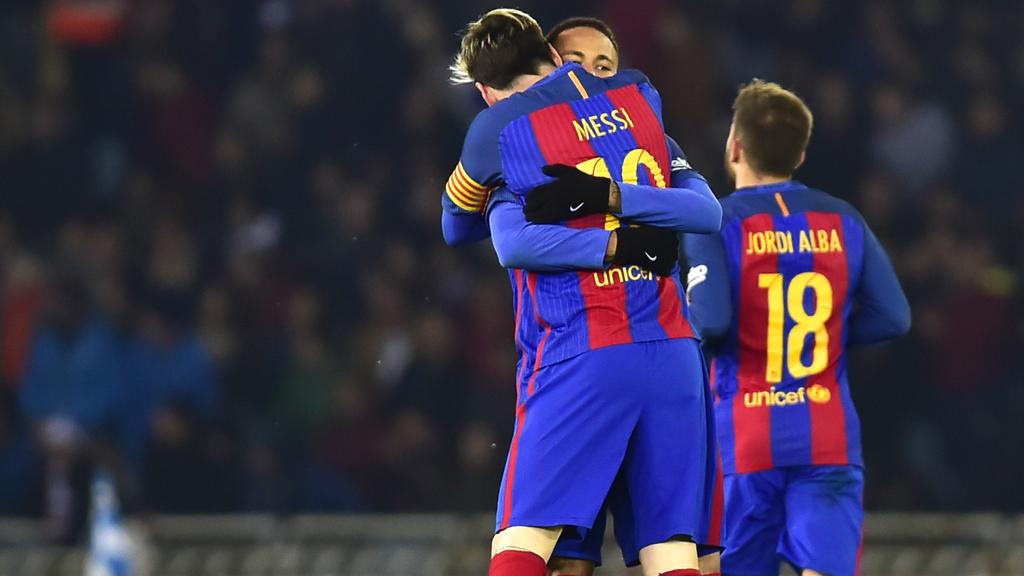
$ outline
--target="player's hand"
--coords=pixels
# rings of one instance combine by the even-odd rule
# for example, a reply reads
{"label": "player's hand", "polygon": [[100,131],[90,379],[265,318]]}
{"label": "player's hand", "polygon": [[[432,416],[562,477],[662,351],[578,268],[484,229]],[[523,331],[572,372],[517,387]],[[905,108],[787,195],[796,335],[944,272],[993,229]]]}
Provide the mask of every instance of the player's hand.
{"label": "player's hand", "polygon": [[529,192],[526,198],[524,212],[528,221],[535,223],[554,223],[572,219],[591,214],[603,214],[608,212],[610,191],[612,182],[610,179],[588,175],[570,166],[557,164],[545,166],[543,170],[545,175],[555,178],[552,182],[540,185]]}
{"label": "player's hand", "polygon": [[617,235],[615,253],[612,258],[612,263],[616,265],[636,265],[651,271],[660,276],[666,276],[671,274],[679,260],[679,244],[678,235],[676,231],[643,226],[637,227],[625,227],[617,229],[614,233]]}

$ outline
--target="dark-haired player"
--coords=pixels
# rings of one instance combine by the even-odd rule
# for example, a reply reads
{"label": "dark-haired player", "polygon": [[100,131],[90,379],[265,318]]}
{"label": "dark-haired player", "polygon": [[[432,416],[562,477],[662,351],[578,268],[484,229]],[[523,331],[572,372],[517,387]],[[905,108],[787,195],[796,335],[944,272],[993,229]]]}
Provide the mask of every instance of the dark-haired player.
{"label": "dark-haired player", "polygon": [[[576,62],[593,75],[600,77],[610,77],[618,72],[620,61],[620,50],[614,32],[608,24],[601,19],[590,17],[570,17],[555,24],[547,33],[547,40],[558,52],[565,62]],[[601,513],[593,530],[582,540],[563,539],[556,547],[549,565],[553,575],[589,576],[600,562],[603,539],[603,525],[605,518]],[[720,542],[722,530],[721,525],[722,490],[720,477],[716,477],[712,490],[712,498],[714,503],[708,529],[700,541],[703,545],[699,547],[701,573],[707,576],[713,576],[719,572],[719,555],[717,546]],[[672,182],[682,182],[689,176],[692,170],[680,148],[669,138],[672,157]]]}
{"label": "dark-haired player", "polygon": [[616,74],[619,67],[619,46],[613,31],[607,23],[597,18],[589,17],[571,17],[559,22],[548,31],[547,40],[558,52],[564,61],[578,63],[593,75],[604,78]]}
{"label": "dark-haired player", "polygon": [[470,210],[483,194],[494,247],[513,284],[519,366],[517,424],[502,485],[491,567],[492,576],[545,574],[547,561],[560,536],[587,533],[606,499],[629,499],[632,529],[623,552],[635,554],[647,575],[699,575],[693,537],[705,524],[714,445],[709,436],[704,374],[699,346],[682,314],[681,291],[675,273],[674,237],[677,231],[707,232],[718,229],[720,211],[704,180],[693,176],[685,187],[668,187],[669,152],[661,124],[658,94],[640,73],[621,73],[608,81],[590,75],[575,64],[563,65],[531,17],[515,10],[494,10],[469,26],[453,69],[456,80],[472,81],[490,107],[477,116],[467,135],[451,200]]}
{"label": "dark-haired player", "polygon": [[691,317],[714,352],[713,377],[718,434],[725,476],[726,535],[721,570],[731,576],[778,574],[781,557],[805,575],[855,575],[861,538],[863,474],[858,420],[851,398],[846,375],[846,354],[848,347],[877,343],[900,336],[909,329],[910,309],[886,254],[860,214],[847,203],[791,179],[803,161],[812,128],[812,114],[797,96],[775,84],[755,80],[740,90],[734,104],[734,117],[726,148],[726,167],[735,180],[736,191],[723,200],[723,228],[718,234],[686,236],[685,246],[690,268],[688,279]]}

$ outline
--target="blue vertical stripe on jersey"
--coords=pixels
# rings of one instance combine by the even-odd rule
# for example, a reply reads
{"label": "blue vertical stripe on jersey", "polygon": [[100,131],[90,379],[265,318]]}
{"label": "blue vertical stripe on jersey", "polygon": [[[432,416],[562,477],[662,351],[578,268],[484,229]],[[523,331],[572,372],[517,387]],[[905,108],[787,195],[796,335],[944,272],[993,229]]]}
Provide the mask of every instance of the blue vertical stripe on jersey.
{"label": "blue vertical stripe on jersey", "polygon": [[551,179],[542,173],[541,168],[548,163],[542,153],[531,125],[529,116],[524,116],[508,124],[503,130],[499,138],[501,149],[502,169],[507,182],[515,185],[518,191],[528,190]]}
{"label": "blue vertical stripe on jersey", "polygon": [[[809,408],[806,403],[768,408],[771,412],[771,425],[773,460],[776,466],[788,465],[810,460],[811,454],[810,432],[811,428]],[[801,273],[814,271],[814,254],[795,251],[778,255],[778,270],[786,280],[783,291],[783,298],[787,312],[784,316],[782,369],[783,378],[781,382],[775,385],[778,391],[795,391],[801,386],[805,386],[806,379],[795,379],[790,376],[788,369],[788,337],[795,324],[788,310],[788,292],[792,278]],[[788,217],[778,215],[773,218],[776,230],[787,231],[793,236],[794,248],[798,248],[799,231],[808,229],[808,224],[805,214],[794,214]],[[805,354],[811,346],[807,346],[805,342],[803,347]],[[805,310],[814,310],[808,306],[805,299]],[[808,363],[806,356],[803,362]]]}

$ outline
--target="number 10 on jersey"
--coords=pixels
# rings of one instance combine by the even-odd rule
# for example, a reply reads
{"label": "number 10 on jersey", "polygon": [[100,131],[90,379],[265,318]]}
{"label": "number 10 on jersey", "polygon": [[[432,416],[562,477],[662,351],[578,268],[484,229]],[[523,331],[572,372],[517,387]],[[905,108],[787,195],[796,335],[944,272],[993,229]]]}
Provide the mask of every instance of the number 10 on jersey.
{"label": "number 10 on jersey", "polygon": [[[792,378],[802,378],[818,374],[824,371],[828,363],[829,336],[826,325],[833,311],[833,290],[828,278],[818,272],[804,272],[793,277],[786,290],[784,276],[779,273],[763,273],[758,275],[758,287],[767,291],[768,313],[766,349],[767,353],[765,378],[768,383],[782,382],[783,356],[786,355],[786,368]],[[813,350],[809,366],[802,362],[808,335],[813,335]],[[809,313],[805,307],[805,296],[808,290],[813,290],[815,303],[813,312]],[[786,335],[785,328],[787,314],[794,324]]]}

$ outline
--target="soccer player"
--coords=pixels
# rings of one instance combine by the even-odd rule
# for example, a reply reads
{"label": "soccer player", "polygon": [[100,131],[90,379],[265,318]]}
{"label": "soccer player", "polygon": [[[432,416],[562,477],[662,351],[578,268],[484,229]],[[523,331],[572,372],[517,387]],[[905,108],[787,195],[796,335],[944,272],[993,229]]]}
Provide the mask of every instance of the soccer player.
{"label": "soccer player", "polygon": [[910,323],[909,307],[889,259],[861,215],[847,203],[791,179],[803,161],[812,128],[812,114],[800,98],[776,84],[756,80],[741,89],[734,103],[734,116],[726,148],[726,164],[737,190],[722,201],[724,213],[720,234],[686,236],[684,243],[689,262],[688,287],[691,318],[713,351],[713,382],[719,439],[725,477],[726,530],[721,568],[729,576],[779,574],[780,557],[804,574],[853,575],[856,571],[861,539],[863,474],[858,420],[847,383],[846,356],[848,347],[878,343],[906,334]]}
{"label": "soccer player", "polygon": [[[547,33],[547,40],[556,50],[565,62],[576,62],[593,75],[604,78],[612,76],[618,72],[620,59],[619,45],[610,26],[600,19],[591,17],[571,17],[554,25]],[[556,547],[548,567],[553,575],[590,576],[600,562],[606,516],[602,510],[593,528],[584,539],[563,539]],[[701,573],[707,576],[715,576],[719,571],[719,547],[720,531],[710,525],[697,542],[711,546],[698,546]],[[686,179],[695,175],[681,150],[674,140],[669,138],[672,161],[672,186],[683,186]],[[711,497],[721,506],[721,481],[717,476]]]}
{"label": "soccer player", "polygon": [[[496,252],[502,265],[509,268],[515,292],[516,342],[520,352],[517,424],[501,490],[491,569],[492,576],[545,574],[547,560],[561,534],[586,534],[606,499],[630,499],[633,550],[647,574],[696,575],[697,557],[692,538],[704,522],[714,446],[708,432],[702,357],[682,310],[673,245],[676,231],[717,231],[721,213],[704,180],[692,177],[686,188],[667,188],[668,153],[656,93],[640,73],[621,73],[611,80],[595,78],[573,63],[563,66],[532,18],[515,10],[496,10],[470,25],[454,68],[456,79],[474,82],[488,105],[469,129],[459,167],[449,181],[448,196],[468,212],[484,201]],[[662,228],[621,226],[623,220]]]}

